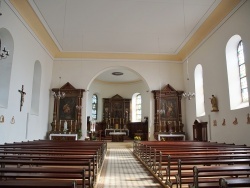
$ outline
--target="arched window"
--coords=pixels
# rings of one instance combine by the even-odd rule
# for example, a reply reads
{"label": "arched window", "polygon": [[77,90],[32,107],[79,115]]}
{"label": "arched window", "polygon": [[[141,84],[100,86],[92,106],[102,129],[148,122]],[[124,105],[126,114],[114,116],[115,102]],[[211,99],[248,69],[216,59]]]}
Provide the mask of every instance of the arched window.
{"label": "arched window", "polygon": [[33,81],[32,92],[31,109],[31,114],[33,114],[38,115],[39,113],[40,96],[41,77],[41,65],[39,61],[36,61],[34,65]]}
{"label": "arched window", "polygon": [[142,111],[141,108],[141,94],[139,93],[134,93],[132,97],[132,122],[140,122],[141,120]]}
{"label": "arched window", "polygon": [[0,108],[8,108],[8,104],[9,94],[10,83],[12,67],[12,63],[14,48],[14,42],[12,37],[10,33],[7,29],[3,28],[0,28],[0,53],[6,53],[2,50],[8,51],[9,56],[5,56],[0,58]]}
{"label": "arched window", "polygon": [[238,45],[237,51],[238,57],[239,74],[240,80],[241,92],[242,102],[247,102],[249,101],[248,94],[248,87],[246,73],[245,60],[244,55],[243,44],[242,40],[241,40]]}
{"label": "arched window", "polygon": [[98,98],[96,94],[93,94],[92,99],[92,118],[93,120],[97,120],[97,110],[98,102]]}
{"label": "arched window", "polygon": [[228,85],[229,90],[230,108],[232,110],[238,109],[242,108],[250,106],[249,105],[248,93],[247,78],[245,67],[244,54],[243,49],[244,51],[242,39],[239,35],[233,35],[229,40],[226,46],[226,61],[227,65]]}
{"label": "arched window", "polygon": [[204,96],[203,79],[203,70],[201,65],[199,64],[198,64],[195,69],[194,75],[195,81],[195,90],[196,98],[195,96],[196,104],[196,116],[198,117],[203,116],[205,115],[205,111]]}
{"label": "arched window", "polygon": [[136,121],[141,121],[141,94],[137,94],[136,97]]}

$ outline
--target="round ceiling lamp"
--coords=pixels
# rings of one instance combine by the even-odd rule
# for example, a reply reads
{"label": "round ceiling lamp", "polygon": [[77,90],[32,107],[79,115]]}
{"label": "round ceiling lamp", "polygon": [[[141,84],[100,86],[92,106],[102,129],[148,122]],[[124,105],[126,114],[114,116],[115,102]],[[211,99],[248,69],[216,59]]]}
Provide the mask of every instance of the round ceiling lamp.
{"label": "round ceiling lamp", "polygon": [[119,76],[123,75],[123,73],[121,72],[112,72],[112,75]]}

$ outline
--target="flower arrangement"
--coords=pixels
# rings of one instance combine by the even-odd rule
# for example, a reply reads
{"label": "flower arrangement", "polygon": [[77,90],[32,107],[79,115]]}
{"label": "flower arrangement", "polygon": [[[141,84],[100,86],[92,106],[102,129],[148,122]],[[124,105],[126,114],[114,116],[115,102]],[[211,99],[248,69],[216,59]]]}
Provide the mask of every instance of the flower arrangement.
{"label": "flower arrangement", "polygon": [[141,137],[140,136],[136,136],[135,135],[134,140],[139,141],[141,140]]}
{"label": "flower arrangement", "polygon": [[82,132],[80,128],[77,132],[78,140],[82,137]]}

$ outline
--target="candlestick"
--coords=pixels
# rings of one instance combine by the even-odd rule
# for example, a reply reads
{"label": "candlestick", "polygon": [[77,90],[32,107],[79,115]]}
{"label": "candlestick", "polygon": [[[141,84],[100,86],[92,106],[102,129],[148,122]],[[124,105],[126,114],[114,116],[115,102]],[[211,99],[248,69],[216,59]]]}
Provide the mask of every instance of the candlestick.
{"label": "candlestick", "polygon": [[56,131],[56,121],[55,119],[55,124],[54,131]]}

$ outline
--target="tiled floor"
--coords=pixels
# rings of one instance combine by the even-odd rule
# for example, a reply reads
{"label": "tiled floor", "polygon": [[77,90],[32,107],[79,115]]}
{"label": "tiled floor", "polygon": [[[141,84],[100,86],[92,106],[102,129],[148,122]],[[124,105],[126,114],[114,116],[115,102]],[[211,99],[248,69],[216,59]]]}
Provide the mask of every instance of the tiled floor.
{"label": "tiled floor", "polygon": [[129,187],[144,188],[142,187],[149,188],[158,188],[162,187],[140,162],[134,156],[132,152],[132,143],[119,143],[112,143],[108,143],[108,150],[102,171],[100,175],[99,180],[96,187],[99,188],[125,188]]}

